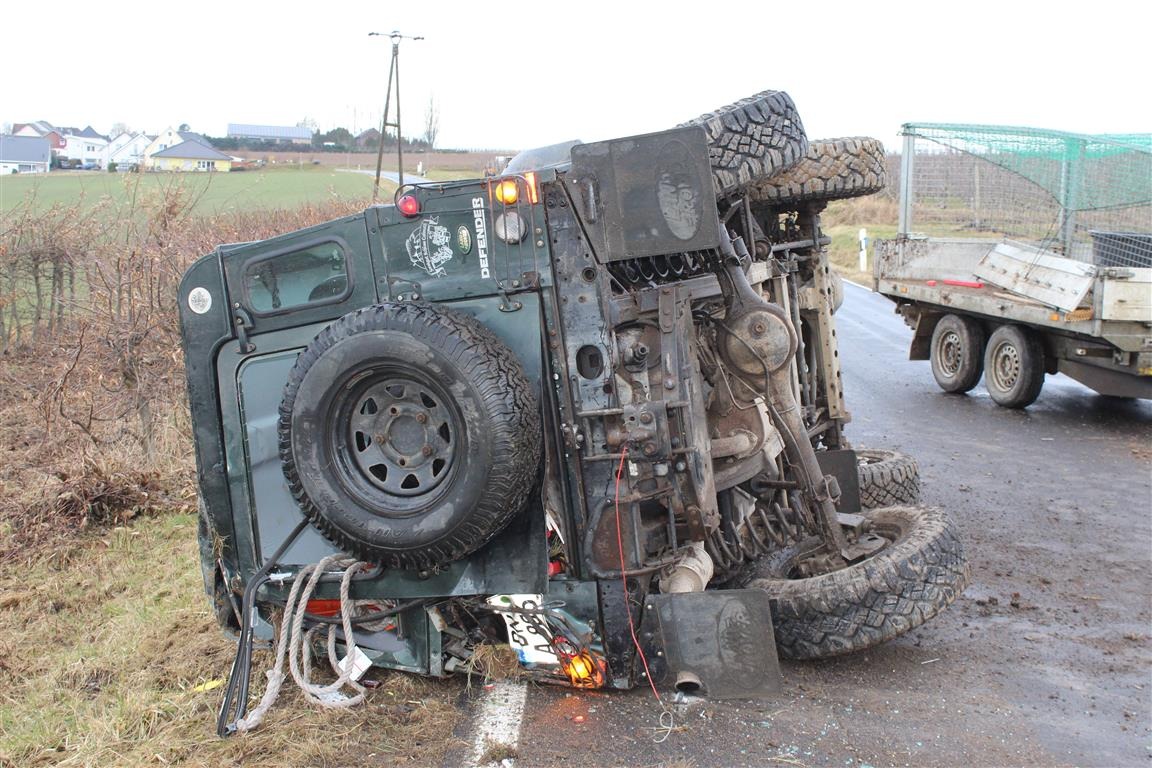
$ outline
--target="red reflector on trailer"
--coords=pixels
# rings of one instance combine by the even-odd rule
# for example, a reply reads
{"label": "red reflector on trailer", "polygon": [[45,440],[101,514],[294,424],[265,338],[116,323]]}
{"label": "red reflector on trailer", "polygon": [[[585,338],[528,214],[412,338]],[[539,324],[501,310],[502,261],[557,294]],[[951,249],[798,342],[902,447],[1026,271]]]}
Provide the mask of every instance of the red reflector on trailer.
{"label": "red reflector on trailer", "polygon": [[396,204],[403,216],[412,217],[419,215],[421,208],[419,200],[415,197],[411,195],[403,195]]}

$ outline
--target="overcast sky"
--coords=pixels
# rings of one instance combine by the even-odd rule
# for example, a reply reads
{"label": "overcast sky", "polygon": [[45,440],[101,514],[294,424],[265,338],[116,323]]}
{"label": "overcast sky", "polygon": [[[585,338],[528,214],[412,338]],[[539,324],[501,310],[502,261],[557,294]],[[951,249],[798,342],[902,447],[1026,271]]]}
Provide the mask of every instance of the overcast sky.
{"label": "overcast sky", "polygon": [[379,123],[392,44],[367,33],[397,30],[426,39],[400,43],[403,133],[421,135],[430,98],[439,105],[441,147],[518,149],[576,138],[589,141],[660,130],[763,89],[785,90],[794,98],[810,138],[872,134],[894,149],[903,122],[958,122],[1031,126],[1087,133],[1152,131],[1148,19],[1140,4],[1104,0],[1074,5],[974,0],[962,2],[665,2],[363,1],[291,5],[282,2],[201,0],[173,5],[129,1],[103,5],[62,0],[52,3],[8,2],[4,14],[4,74],[0,79],[0,124],[42,120],[108,132],[115,122],[153,133],[182,123],[211,136],[223,136],[228,122],[291,126],[311,118],[322,131],[341,126],[358,131]]}

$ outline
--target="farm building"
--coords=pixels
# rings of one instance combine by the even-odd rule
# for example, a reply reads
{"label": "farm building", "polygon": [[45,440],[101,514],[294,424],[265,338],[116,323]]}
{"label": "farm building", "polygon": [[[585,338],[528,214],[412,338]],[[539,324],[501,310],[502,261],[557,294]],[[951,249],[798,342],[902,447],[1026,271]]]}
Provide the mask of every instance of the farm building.
{"label": "farm building", "polygon": [[309,128],[292,126],[273,126],[229,123],[227,129],[228,138],[263,140],[295,144],[310,144],[312,140],[312,132]]}
{"label": "farm building", "polygon": [[51,158],[51,144],[49,139],[42,137],[0,135],[0,174],[21,173],[43,173],[49,170]]}

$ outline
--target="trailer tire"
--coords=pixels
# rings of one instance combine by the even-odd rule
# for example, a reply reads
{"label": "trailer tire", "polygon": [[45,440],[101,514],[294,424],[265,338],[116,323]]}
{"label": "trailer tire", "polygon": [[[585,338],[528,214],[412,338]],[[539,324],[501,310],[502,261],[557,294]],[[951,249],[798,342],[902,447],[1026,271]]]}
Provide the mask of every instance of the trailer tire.
{"label": "trailer tire", "polygon": [[892,639],[924,623],[958,598],[970,579],[970,569],[953,523],[940,509],[916,507],[892,507],[864,512],[876,532],[890,543],[869,558],[836,571],[807,578],[796,578],[796,566],[805,552],[812,551],[813,540],[767,555],[751,567],[754,576],[746,586],[765,590],[770,596],[776,643],[781,657],[792,659],[821,659],[870,648]]}
{"label": "trailer tire", "polygon": [[984,362],[985,374],[985,386],[994,402],[1003,407],[1019,409],[1027,407],[1037,399],[1043,386],[1045,373],[1045,359],[1043,345],[1035,332],[1022,326],[1014,325],[1002,325],[993,332],[987,343]]}
{"label": "trailer tire", "polygon": [[887,179],[884,148],[879,140],[866,137],[841,138],[811,141],[807,152],[802,160],[792,167],[750,186],[747,193],[751,200],[777,206],[818,200],[825,201],[870,195],[883,190]]}
{"label": "trailer tire", "polygon": [[861,506],[866,509],[898,505],[918,504],[920,500],[920,480],[918,462],[912,457],[892,450],[870,449],[858,449],[856,453],[858,464],[858,475]]}
{"label": "trailer tire", "polygon": [[950,393],[966,393],[976,386],[984,372],[984,351],[987,333],[979,322],[971,318],[948,313],[938,321],[932,333],[930,359],[933,376],[941,389]]}
{"label": "trailer tire", "polygon": [[384,303],[352,312],[327,326],[300,355],[289,376],[279,411],[279,453],[290,491],[310,520],[337,546],[365,560],[389,568],[429,569],[460,559],[480,548],[523,510],[537,481],[543,441],[538,401],[517,357],[490,330],[466,314],[428,305]]}
{"label": "trailer tire", "polygon": [[767,90],[700,116],[680,126],[700,125],[707,134],[715,190],[718,196],[724,196],[738,191],[752,183],[769,177],[795,165],[803,159],[808,149],[808,142],[798,113],[790,96],[785,92]]}

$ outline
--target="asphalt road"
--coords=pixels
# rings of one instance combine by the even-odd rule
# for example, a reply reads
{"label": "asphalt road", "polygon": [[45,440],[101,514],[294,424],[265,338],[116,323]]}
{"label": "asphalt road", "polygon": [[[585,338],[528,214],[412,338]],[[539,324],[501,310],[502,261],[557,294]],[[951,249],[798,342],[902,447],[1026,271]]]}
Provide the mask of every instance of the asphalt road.
{"label": "asphalt road", "polygon": [[1152,402],[1105,399],[1063,376],[1049,376],[1039,402],[1022,412],[998,408],[980,386],[967,396],[945,395],[935,385],[927,363],[906,361],[909,332],[886,299],[851,285],[837,318],[845,388],[853,419],[847,434],[856,447],[894,448],[914,455],[920,462],[924,503],[947,509],[958,522],[973,569],[973,582],[956,604],[916,631],[871,651],[822,662],[783,663],[784,691],[777,699],[753,702],[667,701],[676,721],[671,732],[660,728],[661,710],[650,691],[575,694],[559,688],[529,688],[516,766],[921,766],[1150,765],[1152,743]]}

